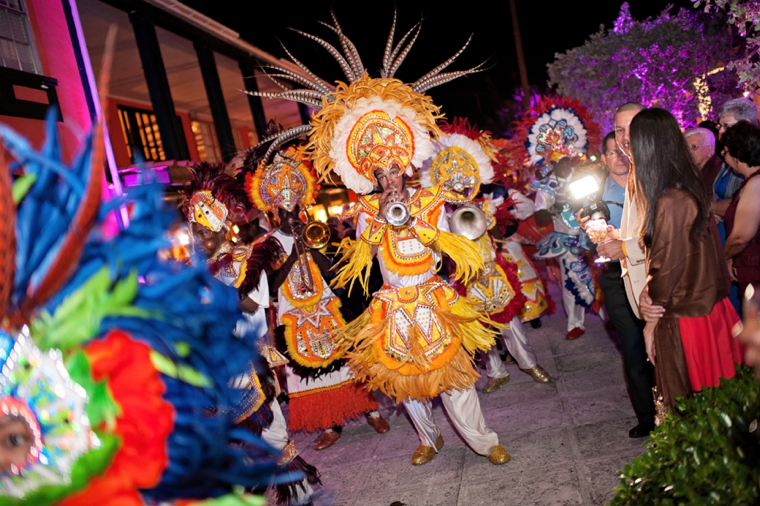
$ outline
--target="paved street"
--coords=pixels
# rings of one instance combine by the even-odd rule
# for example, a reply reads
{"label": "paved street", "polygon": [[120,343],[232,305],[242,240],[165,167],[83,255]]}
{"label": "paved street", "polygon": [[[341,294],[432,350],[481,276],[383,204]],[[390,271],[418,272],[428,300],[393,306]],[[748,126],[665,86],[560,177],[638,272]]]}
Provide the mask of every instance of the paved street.
{"label": "paved street", "polygon": [[[512,454],[512,461],[497,467],[469,449],[455,433],[438,401],[433,415],[443,432],[445,446],[433,461],[423,466],[412,466],[409,459],[419,443],[414,429],[403,408],[396,408],[387,397],[376,395],[392,429],[387,434],[379,435],[362,420],[346,426],[341,439],[331,448],[317,453],[313,448],[318,435],[296,435],[295,440],[304,458],[319,468],[323,482],[316,505],[420,506],[533,505],[582,505],[603,504],[609,501],[623,466],[642,451],[643,440],[630,440],[626,434],[636,421],[625,390],[621,357],[614,332],[608,332],[595,314],[587,313],[585,335],[574,341],[565,341],[565,316],[558,302],[558,312],[544,320],[542,329],[526,328],[541,365],[554,377],[550,384],[538,384],[514,365],[508,366],[512,378],[500,391],[479,397],[488,426],[499,434],[501,444]],[[557,285],[550,282],[553,299],[560,302]],[[478,390],[486,381],[484,370]]]}

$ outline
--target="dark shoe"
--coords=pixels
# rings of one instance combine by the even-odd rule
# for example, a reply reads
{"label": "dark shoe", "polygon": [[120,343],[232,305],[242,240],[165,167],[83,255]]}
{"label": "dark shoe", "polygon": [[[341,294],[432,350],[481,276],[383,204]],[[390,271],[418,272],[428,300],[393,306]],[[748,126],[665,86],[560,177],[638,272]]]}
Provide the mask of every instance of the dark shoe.
{"label": "dark shoe", "polygon": [[576,339],[585,333],[585,330],[579,327],[576,327],[568,332],[566,335],[566,339],[568,340],[572,340]]}
{"label": "dark shoe", "polygon": [[513,358],[511,354],[507,353],[505,359],[504,358],[504,363],[507,365],[516,364],[516,362],[514,358]]}
{"label": "dark shoe", "polygon": [[316,451],[323,450],[333,445],[341,436],[338,432],[334,431],[325,431],[322,435],[319,440],[315,446]]}
{"label": "dark shoe", "polygon": [[535,319],[529,322],[531,327],[534,329],[536,329],[541,328],[542,324],[540,317]]}
{"label": "dark shoe", "polygon": [[639,438],[648,437],[655,427],[654,423],[645,423],[641,422],[629,431],[629,438]]}
{"label": "dark shoe", "polygon": [[389,425],[387,421],[381,416],[378,418],[374,418],[368,415],[366,418],[369,425],[372,426],[377,433],[381,434],[385,433],[389,431]]}

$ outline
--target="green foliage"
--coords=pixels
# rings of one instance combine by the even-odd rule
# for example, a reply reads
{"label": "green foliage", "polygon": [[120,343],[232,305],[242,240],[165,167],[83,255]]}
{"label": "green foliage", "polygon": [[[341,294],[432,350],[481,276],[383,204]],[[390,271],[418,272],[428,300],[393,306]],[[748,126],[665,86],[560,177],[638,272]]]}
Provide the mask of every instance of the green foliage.
{"label": "green foliage", "polygon": [[745,40],[744,50],[740,52],[733,58],[726,63],[726,69],[732,71],[738,76],[739,82],[752,91],[760,87],[760,33],[760,3],[756,0],[692,0],[696,8],[703,7],[704,12],[719,11],[726,11],[728,23],[736,28],[738,35]]}
{"label": "green foliage", "polygon": [[606,131],[611,131],[614,108],[628,101],[640,102],[648,107],[656,105],[671,111],[683,125],[693,125],[698,118],[708,115],[711,101],[713,106],[736,96],[736,79],[731,73],[708,74],[732,58],[730,38],[722,18],[684,8],[674,15],[665,10],[657,18],[637,22],[631,16],[626,2],[612,29],[607,30],[604,26],[583,45],[554,56],[556,60],[548,65],[549,85],[555,86],[559,94],[574,97],[584,104]]}
{"label": "green foliage", "polygon": [[105,434],[99,434],[102,445],[98,448],[90,451],[77,459],[72,468],[71,475],[71,482],[64,485],[49,485],[43,486],[22,498],[0,497],[0,506],[52,506],[68,496],[85,488],[90,480],[99,475],[109,466],[119,448],[121,441],[118,437]]}
{"label": "green foliage", "polygon": [[647,443],[648,451],[625,466],[621,479],[621,485],[615,489],[617,496],[610,502],[611,506],[651,504],[662,505],[691,504],[698,505],[756,505],[760,500],[758,481],[760,474],[760,443],[748,430],[749,424],[760,416],[760,383],[756,380],[752,369],[738,365],[736,377],[721,381],[720,387],[708,388],[692,398],[679,400],[677,407],[678,414],[669,414],[662,425],[656,429]]}
{"label": "green foliage", "polygon": [[54,348],[68,350],[96,336],[99,332],[102,319],[108,317],[125,316],[148,317],[147,311],[131,306],[138,289],[137,274],[133,272],[125,279],[112,283],[108,267],[103,267],[91,277],[77,290],[66,298],[57,308],[54,315],[45,312],[32,322],[32,333],[39,348],[43,350]]}

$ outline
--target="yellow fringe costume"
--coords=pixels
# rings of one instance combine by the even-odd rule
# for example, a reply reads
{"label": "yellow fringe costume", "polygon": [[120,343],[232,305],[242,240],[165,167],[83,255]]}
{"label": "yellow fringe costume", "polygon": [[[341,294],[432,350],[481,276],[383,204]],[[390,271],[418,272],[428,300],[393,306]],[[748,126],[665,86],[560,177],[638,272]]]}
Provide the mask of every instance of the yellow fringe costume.
{"label": "yellow fringe costume", "polygon": [[378,216],[378,196],[361,197],[359,201],[359,220],[366,225],[360,237],[345,249],[344,257],[347,262],[340,270],[334,282],[337,286],[352,285],[358,279],[366,291],[373,248],[377,246],[377,255],[387,270],[399,276],[418,276],[430,272],[430,278],[414,286],[385,286],[375,294],[369,308],[356,320],[342,329],[336,337],[340,346],[351,350],[346,356],[356,377],[373,389],[379,389],[399,402],[408,399],[428,399],[453,389],[464,390],[471,388],[479,376],[473,365],[472,355],[479,350],[486,351],[493,345],[495,334],[482,324],[490,322],[435,273],[436,261],[432,251],[444,252],[457,263],[456,276],[467,282],[484,266],[478,247],[471,240],[437,229],[444,203],[441,188],[415,190],[408,203],[411,215],[406,227],[392,227]]}

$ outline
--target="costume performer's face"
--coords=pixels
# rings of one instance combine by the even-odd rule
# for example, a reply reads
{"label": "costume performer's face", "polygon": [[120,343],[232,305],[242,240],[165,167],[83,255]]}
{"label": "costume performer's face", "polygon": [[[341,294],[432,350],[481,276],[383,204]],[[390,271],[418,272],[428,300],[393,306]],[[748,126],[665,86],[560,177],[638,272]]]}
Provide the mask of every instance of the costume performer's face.
{"label": "costume performer's face", "polygon": [[225,231],[223,230],[215,232],[197,223],[192,223],[191,226],[193,237],[196,245],[200,245],[207,257],[212,257],[225,241]]}
{"label": "costume performer's face", "polygon": [[26,462],[33,443],[34,438],[31,430],[26,421],[22,418],[17,416],[5,415],[0,420],[0,473],[7,473],[11,471],[11,466],[23,467]]}
{"label": "costume performer's face", "polygon": [[277,209],[278,216],[280,224],[280,230],[286,233],[291,233],[291,221],[300,221],[300,206],[296,205],[291,212],[283,208],[279,207]]}
{"label": "costume performer's face", "polygon": [[375,176],[380,187],[383,191],[392,190],[398,192],[402,192],[405,188],[404,172],[398,165],[394,165],[388,170],[377,169],[375,172]]}

